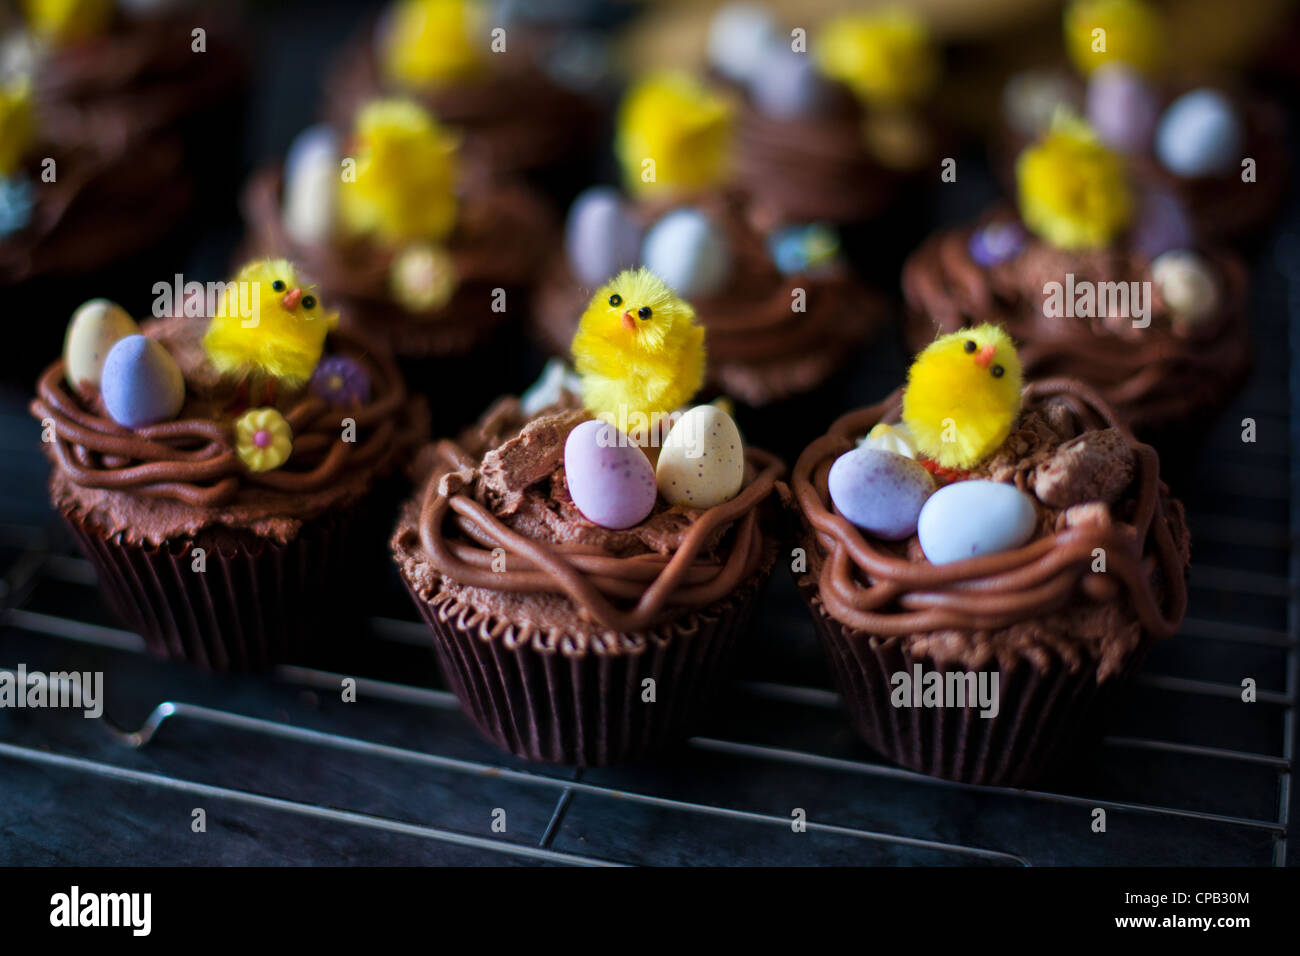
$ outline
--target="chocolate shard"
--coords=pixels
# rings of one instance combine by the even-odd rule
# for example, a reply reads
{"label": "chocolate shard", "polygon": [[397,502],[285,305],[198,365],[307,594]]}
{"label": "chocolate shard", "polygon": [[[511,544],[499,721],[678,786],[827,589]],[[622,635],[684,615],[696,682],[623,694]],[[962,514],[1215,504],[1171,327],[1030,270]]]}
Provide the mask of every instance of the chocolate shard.
{"label": "chocolate shard", "polygon": [[1067,508],[1083,502],[1098,501],[1113,505],[1133,480],[1135,469],[1132,449],[1122,433],[1113,427],[1086,433],[1060,446],[1054,455],[1036,467],[1031,478],[1034,494],[1044,503],[1056,508]]}
{"label": "chocolate shard", "polygon": [[540,417],[530,422],[515,436],[484,455],[479,470],[479,491],[499,515],[513,514],[524,500],[524,492],[531,486],[550,477],[563,464],[565,443],[570,431],[588,417],[584,411],[573,410]]}

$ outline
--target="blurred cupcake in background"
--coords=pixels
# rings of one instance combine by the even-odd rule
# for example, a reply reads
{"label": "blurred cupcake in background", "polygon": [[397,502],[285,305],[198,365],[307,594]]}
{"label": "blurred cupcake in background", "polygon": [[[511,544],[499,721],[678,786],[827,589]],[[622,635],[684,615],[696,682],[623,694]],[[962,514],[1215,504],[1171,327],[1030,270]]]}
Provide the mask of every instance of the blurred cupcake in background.
{"label": "blurred cupcake in background", "polygon": [[339,129],[347,129],[363,104],[381,96],[411,97],[464,134],[465,167],[490,177],[530,174],[568,199],[590,173],[586,165],[591,148],[602,139],[602,111],[596,91],[606,79],[607,63],[603,42],[595,31],[548,29],[526,5],[494,4],[480,0],[394,0],[377,21],[366,25],[327,77],[325,114]]}
{"label": "blurred cupcake in background", "polygon": [[[763,433],[755,437],[782,452],[790,436],[781,419],[795,401],[817,404],[819,393],[887,321],[887,308],[852,275],[842,253],[838,231],[830,222],[785,220],[729,178],[733,169],[735,114],[731,100],[687,74],[672,72],[649,76],[631,87],[619,111],[615,149],[623,175],[624,190],[598,185],[581,194],[569,210],[563,248],[553,253],[537,291],[533,320],[538,339],[552,354],[566,355],[585,302],[595,288],[621,269],[644,264],[695,305],[708,339],[708,383],[713,391],[731,396],[747,406],[737,411],[743,424]],[[760,421],[757,409],[781,411]]]}
{"label": "blurred cupcake in background", "polygon": [[1019,343],[1028,379],[1069,375],[1095,387],[1128,426],[1161,445],[1162,453],[1191,446],[1206,432],[1206,419],[1224,407],[1242,383],[1251,362],[1246,314],[1247,276],[1243,261],[1231,250],[1201,240],[1177,197],[1145,185],[1134,186],[1122,157],[1105,146],[1094,131],[1078,118],[1060,112],[1041,140],[1024,151],[1017,163],[1019,214],[1001,207],[990,211],[976,224],[943,231],[926,241],[907,261],[902,278],[908,309],[904,335],[911,350],[920,351],[936,336],[988,321],[1002,326]]}
{"label": "blurred cupcake in background", "polygon": [[1142,0],[1074,0],[1064,13],[1064,42],[1074,72],[1058,68],[1028,71],[1011,78],[1004,92],[1002,129],[995,145],[997,166],[1009,181],[1016,155],[1044,132],[1058,106],[1083,114],[1105,144],[1125,157],[1137,178],[1177,195],[1190,212],[1200,235],[1210,241],[1254,235],[1276,215],[1289,178],[1283,114],[1276,105],[1233,82],[1205,76],[1181,66],[1160,10]]}
{"label": "blurred cupcake in background", "polygon": [[[340,312],[344,326],[363,330],[397,354],[414,386],[424,386],[437,398],[448,361],[485,360],[492,369],[491,381],[462,373],[456,380],[498,391],[520,349],[490,346],[524,311],[529,287],[556,235],[553,220],[542,202],[523,186],[502,181],[484,185],[466,175],[460,136],[413,100],[373,100],[361,107],[349,134],[341,139],[326,125],[306,129],[294,142],[283,166],[259,170],[249,183],[243,200],[248,229],[246,246],[252,254],[289,256],[301,265]],[[462,403],[434,403],[439,414],[455,416]],[[442,428],[462,423],[440,418]]]}

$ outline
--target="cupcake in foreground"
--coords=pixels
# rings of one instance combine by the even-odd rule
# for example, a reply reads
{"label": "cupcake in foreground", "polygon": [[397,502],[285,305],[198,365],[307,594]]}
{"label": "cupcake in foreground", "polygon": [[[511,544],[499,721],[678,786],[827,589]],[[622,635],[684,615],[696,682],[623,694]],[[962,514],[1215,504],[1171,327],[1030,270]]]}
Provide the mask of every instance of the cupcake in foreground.
{"label": "cupcake in foreground", "polygon": [[1105,701],[1139,667],[1153,642],[1174,636],[1185,613],[1189,539],[1181,505],[1167,494],[1154,448],[1137,442],[1095,391],[1076,381],[1052,378],[1022,387],[1017,354],[1004,333],[991,325],[940,337],[916,359],[902,394],[843,416],[802,454],[790,479],[808,565],[798,578],[854,728],[877,752],[910,769],[966,783],[1024,786],[1039,777],[1094,725]]}
{"label": "cupcake in foreground", "polygon": [[485,342],[498,327],[523,311],[528,287],[553,240],[551,219],[543,204],[522,186],[499,183],[477,189],[467,185],[459,135],[412,100],[381,100],[368,103],[357,115],[352,135],[341,142],[327,127],[312,127],[297,138],[283,167],[257,172],[245,192],[248,244],[255,254],[289,256],[311,277],[340,312],[342,324],[378,338],[402,360],[461,358]]}
{"label": "cupcake in foreground", "polygon": [[691,309],[654,276],[643,271],[622,273],[601,290],[584,316],[575,351],[583,399],[558,386],[498,402],[460,439],[429,445],[419,460],[422,488],[407,506],[392,540],[393,553],[412,597],[430,628],[443,671],[467,712],[485,735],[509,752],[544,762],[601,765],[635,759],[681,736],[718,687],[777,554],[775,487],[784,470],[778,459],[744,443],[732,419],[717,405],[697,405],[677,415],[698,388],[704,371],[703,336]]}
{"label": "cupcake in foreground", "polygon": [[553,354],[566,354],[584,304],[592,291],[621,269],[640,264],[664,278],[675,291],[695,304],[709,342],[709,385],[752,406],[765,406],[816,389],[843,367],[886,321],[886,306],[852,277],[841,253],[838,233],[830,223],[767,218],[750,192],[727,185],[733,125],[729,103],[684,74],[664,74],[648,78],[629,92],[620,114],[617,150],[628,192],[597,186],[580,195],[569,211],[564,246],[550,260],[537,293],[534,322],[539,341]]}
{"label": "cupcake in foreground", "polygon": [[250,262],[233,281],[185,290],[183,302],[161,295],[155,305],[162,318],[138,326],[118,305],[95,299],[78,310],[68,328],[64,356],[42,374],[30,412],[42,423],[43,446],[52,463],[49,493],[97,572],[108,602],[127,626],[141,634],[152,652],[214,670],[256,670],[290,659],[324,635],[326,623],[345,610],[361,508],[378,480],[392,472],[421,437],[397,369],[372,339],[335,329],[335,316],[286,261]]}
{"label": "cupcake in foreground", "polygon": [[1018,152],[1045,132],[1057,107],[1064,107],[1084,115],[1106,145],[1124,156],[1137,180],[1175,194],[1189,212],[1201,239],[1218,242],[1256,233],[1278,214],[1289,176],[1283,114],[1277,106],[1228,84],[1191,82],[1170,53],[1178,48],[1157,8],[1143,0],[1074,0],[1064,14],[1066,50],[1077,73],[1055,70],[1030,71],[1011,78],[1004,95],[1003,125],[997,141],[998,165],[1009,180]]}
{"label": "cupcake in foreground", "polygon": [[1019,216],[1003,208],[990,212],[978,224],[940,232],[921,246],[904,265],[903,286],[908,308],[904,337],[912,350],[922,349],[935,336],[989,320],[1001,326],[1019,343],[1028,379],[1061,376],[1075,377],[1096,389],[1125,423],[1142,435],[1166,438],[1188,427],[1203,432],[1204,418],[1224,408],[1245,378],[1251,359],[1246,315],[1247,275],[1241,259],[1232,251],[1199,242],[1182,206],[1167,193],[1134,190],[1117,155],[1105,148],[1083,122],[1061,113],[1046,136],[1023,153],[1018,163]]}
{"label": "cupcake in foreground", "polygon": [[556,42],[528,23],[525,10],[512,14],[505,5],[495,6],[481,0],[395,0],[376,24],[368,26],[329,75],[326,88],[326,116],[339,128],[346,128],[359,109],[372,99],[397,96],[414,99],[464,133],[467,165],[492,177],[555,172],[566,163],[581,162],[602,133],[600,107],[591,90],[592,79],[581,76],[575,66],[600,59],[594,38],[581,43],[577,31],[564,31],[565,42]]}

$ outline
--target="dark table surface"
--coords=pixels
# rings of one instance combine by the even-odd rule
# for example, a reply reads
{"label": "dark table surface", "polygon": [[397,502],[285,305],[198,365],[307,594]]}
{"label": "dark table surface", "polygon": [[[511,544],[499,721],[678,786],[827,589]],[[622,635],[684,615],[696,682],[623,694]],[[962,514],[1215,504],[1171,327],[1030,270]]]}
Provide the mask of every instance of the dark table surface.
{"label": "dark table surface", "polygon": [[[146,658],[135,635],[120,631],[96,595],[91,567],[72,550],[47,507],[36,423],[25,412],[28,391],[8,389],[0,408],[0,667],[105,672],[106,717],[98,722],[62,711],[0,710],[0,864],[480,864],[598,862],[656,864],[1294,865],[1300,853],[1287,851],[1286,827],[1297,806],[1291,776],[1296,738],[1297,642],[1291,340],[1300,318],[1300,212],[1293,201],[1277,229],[1252,254],[1256,371],[1231,408],[1210,423],[1205,453],[1174,485],[1188,505],[1195,547],[1188,620],[1179,637],[1158,647],[1102,744],[1034,792],[949,784],[885,765],[854,737],[841,715],[809,621],[787,575],[778,572],[741,650],[738,682],[695,738],[657,761],[634,767],[580,771],[532,766],[502,755],[478,737],[445,688],[414,612],[398,589],[355,595],[371,616],[346,653],[259,677],[216,677]],[[257,57],[246,165],[278,155],[310,118],[321,71],[356,19],[352,4],[275,4],[256,14],[258,36],[276,38],[276,55]],[[963,182],[936,192],[933,225],[969,218],[995,194],[976,153],[961,160]],[[874,401],[900,381],[905,364],[898,343],[888,336],[855,365],[849,401]],[[240,227],[232,204],[186,256],[190,274],[210,279],[224,273]],[[355,704],[339,699],[343,676],[361,678]],[[1258,681],[1258,702],[1239,701],[1244,677]],[[1257,421],[1257,443],[1239,440],[1245,417]],[[1097,806],[1109,812],[1106,834],[1090,827]],[[807,814],[807,833],[791,832],[796,808]],[[206,833],[190,827],[196,807],[206,811]],[[828,407],[809,437],[844,409]],[[491,826],[505,811],[505,833]]]}

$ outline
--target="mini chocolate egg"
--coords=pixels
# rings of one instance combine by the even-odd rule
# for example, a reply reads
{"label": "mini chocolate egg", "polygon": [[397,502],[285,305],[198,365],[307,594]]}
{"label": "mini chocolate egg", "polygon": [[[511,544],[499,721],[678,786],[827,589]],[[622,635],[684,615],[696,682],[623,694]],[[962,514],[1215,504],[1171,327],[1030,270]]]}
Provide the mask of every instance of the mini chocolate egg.
{"label": "mini chocolate egg", "polygon": [[771,14],[760,5],[747,3],[729,3],[717,11],[708,27],[707,52],[710,65],[726,78],[739,83],[745,83],[764,67],[766,56],[772,47],[783,42],[781,33]]}
{"label": "mini chocolate egg", "polygon": [[1191,178],[1225,175],[1232,171],[1240,160],[1244,139],[1241,121],[1236,110],[1226,96],[1213,89],[1198,89],[1180,96],[1166,110],[1159,122],[1155,143],[1157,157],[1166,168],[1179,176]]}
{"label": "mini chocolate egg", "polygon": [[858,447],[888,451],[913,459],[917,459],[917,451],[914,438],[909,428],[902,422],[891,424],[881,422],[875,425],[868,434],[859,441]]}
{"label": "mini chocolate egg", "polygon": [[598,186],[587,189],[574,200],[567,219],[565,238],[566,255],[575,276],[586,285],[599,285],[620,271],[636,265],[641,243],[641,230],[631,218],[621,196],[612,187]]}
{"label": "mini chocolate egg", "polygon": [[306,245],[315,245],[327,242],[334,234],[336,222],[337,195],[340,172],[340,159],[337,135],[328,125],[320,124],[303,130],[292,142],[285,159],[282,210],[283,227],[290,238]]}
{"label": "mini chocolate egg", "polygon": [[660,450],[656,476],[659,492],[668,503],[698,509],[707,509],[734,498],[743,484],[745,459],[741,436],[733,419],[722,409],[714,405],[699,405],[682,414],[669,432]]}
{"label": "mini chocolate egg", "polygon": [[749,79],[748,90],[754,105],[766,115],[779,119],[791,119],[814,115],[826,106],[830,98],[830,87],[817,69],[810,54],[794,52],[788,45],[777,43],[767,50],[761,67]]}
{"label": "mini chocolate egg", "polygon": [[938,565],[1012,549],[1026,543],[1035,533],[1037,521],[1033,499],[1012,484],[975,479],[955,482],[937,490],[926,502],[919,515],[917,533],[923,553],[932,564]]}
{"label": "mini chocolate egg", "polygon": [[926,501],[934,492],[934,480],[930,473],[913,458],[878,448],[858,447],[836,458],[828,475],[828,486],[832,502],[839,513],[860,529],[887,540],[903,540],[916,532],[918,517]]}
{"label": "mini chocolate egg", "polygon": [[1200,256],[1189,250],[1172,250],[1162,254],[1151,265],[1152,279],[1176,322],[1189,326],[1199,325],[1215,314],[1219,305],[1218,285],[1212,272]]}
{"label": "mini chocolate egg", "polygon": [[1103,142],[1119,152],[1134,154],[1147,153],[1151,148],[1159,112],[1159,103],[1155,92],[1141,74],[1125,64],[1116,62],[1098,67],[1089,78],[1086,102],[1087,119]]}
{"label": "mini chocolate egg", "polygon": [[994,221],[986,224],[974,230],[968,244],[968,251],[974,261],[982,267],[989,268],[1010,260],[1020,254],[1027,242],[1027,232],[1017,221]]}
{"label": "mini chocolate egg", "polygon": [[66,333],[63,350],[64,369],[67,382],[75,388],[98,387],[105,362],[112,347],[123,338],[139,334],[139,328],[135,321],[117,304],[103,298],[86,301],[74,312]]}
{"label": "mini chocolate egg", "polygon": [[729,278],[730,256],[726,240],[710,219],[697,209],[688,207],[673,210],[658,220],[647,232],[642,248],[641,263],[660,277],[680,296],[689,299],[708,296],[720,290]]}
{"label": "mini chocolate egg", "polygon": [[604,421],[590,420],[578,425],[570,432],[565,445],[565,475],[570,496],[581,513],[595,524],[610,529],[624,529],[640,523],[652,512],[656,499],[655,473],[645,453],[617,428]]}
{"label": "mini chocolate egg", "polygon": [[137,428],[173,419],[179,412],[185,401],[185,382],[178,364],[162,344],[143,335],[135,334],[121,339],[111,348],[103,366],[100,389],[105,408],[113,421],[130,428]]}
{"label": "mini chocolate egg", "polygon": [[1134,248],[1149,259],[1154,259],[1165,252],[1174,249],[1187,249],[1196,242],[1195,225],[1183,202],[1174,194],[1162,189],[1148,189],[1142,197],[1137,217],[1132,230],[1131,239]]}

